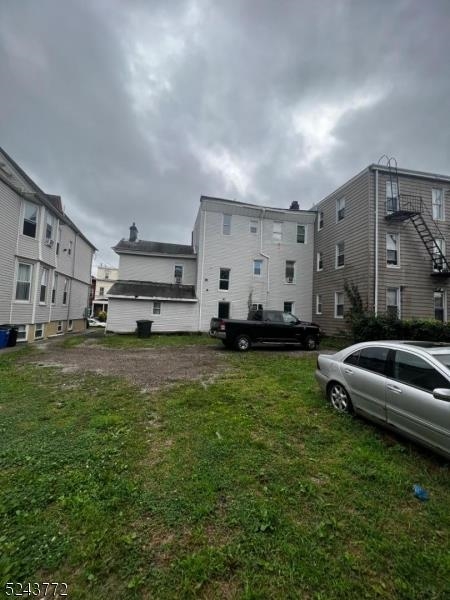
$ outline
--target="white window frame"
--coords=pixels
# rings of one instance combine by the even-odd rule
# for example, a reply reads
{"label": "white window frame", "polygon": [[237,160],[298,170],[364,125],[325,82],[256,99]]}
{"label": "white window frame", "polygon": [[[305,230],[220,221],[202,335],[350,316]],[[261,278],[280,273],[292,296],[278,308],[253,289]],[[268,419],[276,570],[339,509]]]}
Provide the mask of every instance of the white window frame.
{"label": "white window frame", "polygon": [[[306,245],[307,241],[307,229],[306,225],[301,224],[297,224],[297,229],[296,240],[297,244],[302,244]],[[299,229],[302,230],[303,230],[303,241],[299,241]]]}
{"label": "white window frame", "polygon": [[[336,251],[335,260],[335,269],[340,269],[344,268],[345,264],[345,242],[343,241],[336,244],[336,248],[335,253]],[[340,266],[338,263],[339,263],[339,257],[342,256],[343,258],[343,262]],[[342,251],[340,254],[339,247],[342,246]]]}
{"label": "white window frame", "polygon": [[67,331],[72,331],[73,329],[73,321],[74,320],[70,319],[69,318],[68,323]]}
{"label": "white window frame", "polygon": [[45,240],[48,245],[53,245],[54,241],[55,224],[56,220],[55,216],[47,209],[46,211],[45,230]]}
{"label": "white window frame", "polygon": [[[344,292],[339,292],[335,291],[334,313],[334,318],[338,319],[342,319],[344,318],[345,306],[345,299]],[[338,315],[338,306],[342,306],[342,315]],[[342,298],[342,302],[339,302],[340,298],[341,296]]]}
{"label": "white window frame", "polygon": [[161,314],[162,306],[162,302],[160,301],[153,301],[152,314],[155,315],[159,315]]}
{"label": "white window frame", "polygon": [[[28,325],[24,324],[22,325],[17,325],[18,332],[17,335],[17,343],[22,343],[27,341],[28,337]],[[19,337],[22,332],[24,335],[23,337]]]}
{"label": "white window frame", "polygon": [[[289,285],[295,284],[296,280],[296,268],[295,270],[296,261],[290,260],[286,260],[285,263],[285,283]],[[291,277],[287,275],[288,265],[289,262],[289,266],[292,266],[293,276]]]}
{"label": "white window frame", "polygon": [[[21,233],[27,237],[29,237],[33,239],[37,239],[39,220],[39,206],[36,204],[27,200],[23,200],[23,211],[22,224]],[[27,235],[24,231],[25,222],[34,222],[26,218],[27,207],[29,207],[36,211],[36,220],[34,224],[35,228],[33,236]]]}
{"label": "white window frame", "polygon": [[[220,269],[219,267],[219,291],[229,291],[230,288],[231,270],[230,268],[221,267]],[[227,283],[227,287],[222,289],[221,284],[222,281]],[[228,274],[227,278],[223,277],[222,276],[222,271],[227,273]]]}
{"label": "white window frame", "polygon": [[437,320],[441,320],[436,318],[436,297],[438,296],[443,299],[442,300],[442,311],[443,315],[442,322],[446,323],[447,321],[447,294],[446,290],[442,289],[438,290],[433,291],[433,307],[434,319]]}
{"label": "white window frame", "polygon": [[64,332],[63,327],[63,322],[62,320],[58,320],[57,323],[57,334],[62,334]]}
{"label": "white window frame", "polygon": [[[35,325],[34,338],[35,340],[40,339],[44,339],[45,325],[44,323],[36,323]],[[36,332],[41,331],[41,334],[39,335],[36,334],[38,333]],[[40,326],[40,329],[38,330],[38,326]]]}
{"label": "white window frame", "polygon": [[[385,192],[386,200],[386,214],[391,214],[399,210],[399,192],[397,182],[388,180],[386,182],[386,188]],[[393,200],[395,199],[395,205]]]}
{"label": "white window frame", "polygon": [[[386,266],[389,268],[400,268],[400,234],[397,232],[386,232]],[[390,263],[388,253],[389,251],[396,252],[396,263]],[[395,247],[394,249],[388,247],[391,241]],[[393,242],[393,238],[395,238],[396,242]]]}
{"label": "white window frame", "polygon": [[[389,311],[389,307],[396,307],[397,311],[397,318],[400,319],[401,317],[401,292],[400,287],[389,287],[387,288],[386,289],[386,313],[390,312]],[[388,304],[388,296],[390,292],[394,292],[395,294],[395,304]]]}
{"label": "white window frame", "polygon": [[441,188],[432,188],[432,216],[433,220],[438,221],[445,221],[445,211],[444,190]]}
{"label": "white window frame", "polygon": [[254,235],[256,235],[258,232],[258,220],[250,220],[249,223],[249,232]]}
{"label": "white window frame", "polygon": [[322,295],[320,294],[316,294],[316,307],[315,314],[318,315],[322,315],[323,306],[322,305]]}
{"label": "white window frame", "polygon": [[[292,314],[296,314],[294,312],[295,302],[293,301],[284,301],[283,304],[283,312],[287,312]],[[286,304],[290,304],[291,306],[290,310],[286,310],[285,307]]]}
{"label": "white window frame", "polygon": [[318,214],[317,227],[317,231],[321,231],[323,229],[324,225],[324,215],[323,211],[319,211]]}
{"label": "white window frame", "polygon": [[254,259],[253,262],[253,276],[256,277],[260,277],[262,276],[263,264],[263,260],[261,259]]}
{"label": "white window frame", "polygon": [[[31,299],[32,286],[33,282],[33,275],[34,265],[30,263],[18,261],[16,269],[16,275],[15,298],[15,302],[22,303],[30,303]],[[29,285],[28,290],[28,299],[18,299],[17,296],[18,287],[17,287],[19,283],[26,283]],[[19,281],[19,270],[21,265],[29,267],[29,281]]]}
{"label": "white window frame", "polygon": [[[48,295],[49,271],[49,268],[42,268],[41,271],[40,283],[39,288],[39,304],[44,305],[47,303]],[[42,298],[41,300],[43,288],[44,290],[44,298],[42,301]]]}
{"label": "white window frame", "polygon": [[273,224],[273,228],[272,233],[273,241],[277,242],[281,242],[282,240],[282,229],[283,223],[280,221],[274,221]]}
{"label": "white window frame", "polygon": [[51,304],[56,304],[57,290],[58,277],[58,273],[54,272],[53,279],[52,289],[51,294]]}
{"label": "white window frame", "polygon": [[225,235],[231,235],[231,228],[232,216],[231,214],[223,213],[222,230],[222,234]]}
{"label": "white window frame", "polygon": [[[175,264],[174,267],[174,277],[175,283],[180,284],[182,283],[183,279],[184,270],[183,265],[177,264]],[[182,273],[180,274],[182,275],[177,275],[177,271]]]}
{"label": "white window frame", "polygon": [[323,269],[323,253],[319,251],[316,255],[316,268],[317,272],[322,271]]}
{"label": "white window frame", "polygon": [[64,283],[63,294],[62,303],[64,306],[67,305],[67,301],[69,293],[70,288],[69,279],[67,278],[64,279]]}
{"label": "white window frame", "polygon": [[336,223],[338,223],[344,220],[345,218],[346,205],[346,201],[345,197],[342,197],[336,200]]}
{"label": "white window frame", "polygon": [[[436,246],[440,248],[440,250],[445,257],[446,255],[446,246],[445,239],[441,238],[435,238],[435,242],[436,242],[433,246],[433,253],[439,260],[440,256],[436,251],[435,253],[435,250]],[[438,272],[441,270],[434,266],[434,262],[433,260],[432,267],[432,268],[434,272]],[[444,266],[443,264],[442,267]]]}

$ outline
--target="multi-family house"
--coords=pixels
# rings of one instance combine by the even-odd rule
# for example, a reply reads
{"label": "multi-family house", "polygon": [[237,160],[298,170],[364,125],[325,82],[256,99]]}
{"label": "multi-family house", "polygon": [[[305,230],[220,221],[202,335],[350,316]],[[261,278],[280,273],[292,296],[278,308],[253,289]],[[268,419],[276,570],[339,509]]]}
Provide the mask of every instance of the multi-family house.
{"label": "multi-family house", "polygon": [[393,312],[402,318],[426,318],[447,320],[447,294],[450,271],[446,256],[446,240],[450,233],[450,177],[380,165],[372,164],[316,205],[317,213],[315,237],[314,266],[313,319],[330,335],[345,330],[344,316],[349,307],[344,287],[346,283],[356,285],[366,307],[376,314]]}
{"label": "multi-family house", "polygon": [[0,204],[1,208],[0,235],[2,250],[0,254],[0,323],[17,325],[18,329],[18,341],[31,341],[70,331],[79,331],[85,328],[94,247],[64,212],[60,197],[44,193],[4,150],[0,149]]}
{"label": "multi-family house", "polygon": [[130,227],[130,240],[122,240],[113,248],[119,254],[119,279],[109,291],[108,330],[120,332],[134,331],[137,319],[151,319],[155,331],[208,331],[211,317],[246,318],[249,308],[258,307],[290,311],[305,319],[310,319],[312,308],[312,273],[315,211],[300,211],[294,202],[290,209],[279,209],[217,198],[202,196],[192,235],[192,245],[168,244],[138,240],[136,226]]}
{"label": "multi-family house", "polygon": [[95,317],[101,312],[108,313],[108,294],[111,287],[118,278],[118,268],[101,264],[97,267],[96,272],[94,294],[91,304],[91,314]]}

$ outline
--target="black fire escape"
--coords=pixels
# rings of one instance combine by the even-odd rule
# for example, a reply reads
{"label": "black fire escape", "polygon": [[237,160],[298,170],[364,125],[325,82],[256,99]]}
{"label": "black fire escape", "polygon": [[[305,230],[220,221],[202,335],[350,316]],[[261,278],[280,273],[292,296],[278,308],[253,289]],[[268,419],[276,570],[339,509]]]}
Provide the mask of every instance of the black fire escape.
{"label": "black fire escape", "polygon": [[424,203],[421,196],[400,194],[400,192],[396,160],[393,157],[388,160],[388,170],[391,194],[387,196],[386,203],[386,221],[391,222],[404,222],[410,220],[423,243],[431,259],[432,269],[431,275],[435,277],[450,277],[450,265],[446,258],[443,246],[445,238],[428,208]]}

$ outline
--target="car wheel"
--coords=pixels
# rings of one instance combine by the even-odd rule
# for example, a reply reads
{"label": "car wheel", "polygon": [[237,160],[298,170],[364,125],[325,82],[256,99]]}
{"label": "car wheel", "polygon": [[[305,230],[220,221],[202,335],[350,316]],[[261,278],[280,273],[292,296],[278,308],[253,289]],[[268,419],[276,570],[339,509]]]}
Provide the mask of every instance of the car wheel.
{"label": "car wheel", "polygon": [[306,350],[311,351],[316,350],[318,347],[318,339],[313,336],[307,336],[303,342],[303,346]]}
{"label": "car wheel", "polygon": [[352,413],[353,411],[353,407],[349,396],[345,388],[339,383],[334,382],[328,386],[328,398],[333,408],[339,412]]}
{"label": "car wheel", "polygon": [[245,335],[238,335],[235,339],[234,345],[237,351],[245,352],[249,350],[251,346],[251,341],[249,337]]}

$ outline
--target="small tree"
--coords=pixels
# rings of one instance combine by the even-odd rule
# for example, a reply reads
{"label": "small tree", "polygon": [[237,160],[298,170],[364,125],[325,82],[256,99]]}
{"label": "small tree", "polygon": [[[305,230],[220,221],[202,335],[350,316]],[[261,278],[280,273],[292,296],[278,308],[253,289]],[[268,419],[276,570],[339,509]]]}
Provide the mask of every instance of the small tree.
{"label": "small tree", "polygon": [[97,319],[101,322],[106,322],[107,318],[107,313],[104,311],[100,311],[97,316]]}

